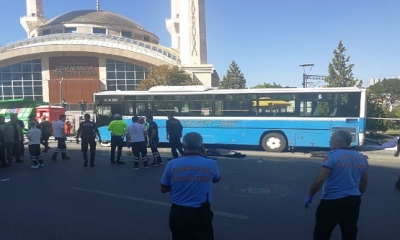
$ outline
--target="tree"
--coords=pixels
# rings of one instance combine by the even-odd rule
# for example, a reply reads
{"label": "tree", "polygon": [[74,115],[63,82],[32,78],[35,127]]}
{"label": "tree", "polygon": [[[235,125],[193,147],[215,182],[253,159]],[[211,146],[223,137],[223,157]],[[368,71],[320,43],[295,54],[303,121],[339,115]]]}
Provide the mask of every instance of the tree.
{"label": "tree", "polygon": [[332,59],[332,63],[329,64],[328,71],[328,76],[324,79],[328,83],[328,87],[345,87],[362,86],[362,80],[356,80],[353,76],[352,70],[355,64],[347,64],[350,60],[350,56],[346,57],[345,54],[346,49],[340,39],[337,49],[333,50],[334,56]]}
{"label": "tree", "polygon": [[140,83],[136,88],[136,90],[148,90],[152,87],[157,86],[176,86],[197,85],[199,84],[191,78],[190,74],[189,74],[176,66],[165,65],[161,65],[151,69],[147,77],[140,82]]}
{"label": "tree", "polygon": [[[376,97],[372,94],[370,89],[368,89],[367,92],[367,116],[369,117],[382,118],[386,118],[387,116],[381,104]],[[388,130],[388,123],[386,120],[382,119],[367,119],[366,126],[366,130],[373,131],[380,131],[384,132]]]}
{"label": "tree", "polygon": [[384,79],[381,81],[375,84],[370,86],[369,89],[371,93],[374,97],[376,99],[384,106],[387,111],[391,105],[397,100],[400,100],[400,79],[394,78],[390,78],[392,79]]}
{"label": "tree", "polygon": [[223,76],[223,79],[220,83],[219,89],[242,89],[246,88],[246,80],[241,72],[241,71],[235,61],[233,60],[229,67],[225,76]]}
{"label": "tree", "polygon": [[252,88],[252,89],[263,88],[282,88],[284,87],[279,84],[274,83],[276,82],[271,83],[273,84],[267,83],[264,82],[263,84],[259,84],[253,87]]}

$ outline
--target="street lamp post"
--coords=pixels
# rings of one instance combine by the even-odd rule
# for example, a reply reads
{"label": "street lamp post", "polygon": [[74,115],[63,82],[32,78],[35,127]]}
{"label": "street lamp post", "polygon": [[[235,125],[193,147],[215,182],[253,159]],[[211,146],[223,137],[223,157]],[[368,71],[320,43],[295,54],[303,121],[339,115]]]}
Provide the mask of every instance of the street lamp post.
{"label": "street lamp post", "polygon": [[303,67],[303,83],[302,81],[303,88],[307,88],[307,83],[308,77],[306,76],[308,76],[305,72],[305,68],[308,67],[310,67],[310,73],[312,69],[312,67],[315,65],[312,63],[304,63],[306,64],[302,64],[298,66]]}
{"label": "street lamp post", "polygon": [[59,82],[60,98],[60,106],[62,106],[62,86],[63,78],[61,78],[61,80]]}

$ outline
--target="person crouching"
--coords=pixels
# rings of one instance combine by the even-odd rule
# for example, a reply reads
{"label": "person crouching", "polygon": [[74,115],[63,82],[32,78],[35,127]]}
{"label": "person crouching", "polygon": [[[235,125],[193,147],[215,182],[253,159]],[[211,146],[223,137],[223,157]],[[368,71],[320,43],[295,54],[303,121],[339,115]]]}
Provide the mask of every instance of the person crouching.
{"label": "person crouching", "polygon": [[44,165],[43,159],[41,153],[40,146],[41,134],[41,130],[37,128],[37,123],[33,121],[32,120],[29,124],[30,128],[27,133],[27,137],[29,141],[28,144],[30,156],[30,160],[31,159],[33,164],[30,168],[36,168],[43,167]]}

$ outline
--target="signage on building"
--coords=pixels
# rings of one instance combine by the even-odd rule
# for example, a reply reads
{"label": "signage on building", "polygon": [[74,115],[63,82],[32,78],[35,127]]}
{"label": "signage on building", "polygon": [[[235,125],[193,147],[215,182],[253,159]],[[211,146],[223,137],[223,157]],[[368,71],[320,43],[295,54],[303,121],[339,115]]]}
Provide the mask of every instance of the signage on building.
{"label": "signage on building", "polygon": [[60,104],[64,98],[69,104],[75,104],[75,105],[83,100],[90,104],[93,99],[93,93],[100,91],[99,68],[99,57],[71,56],[60,56],[58,57],[49,57],[49,69],[50,79],[48,87],[49,87],[49,99],[51,104]]}
{"label": "signage on building", "polygon": [[61,79],[59,78],[67,79],[74,79],[78,80],[91,79],[98,79],[99,71],[98,62],[99,62],[98,58],[94,57],[81,57],[76,56],[76,57],[49,57],[50,73],[50,79]]}

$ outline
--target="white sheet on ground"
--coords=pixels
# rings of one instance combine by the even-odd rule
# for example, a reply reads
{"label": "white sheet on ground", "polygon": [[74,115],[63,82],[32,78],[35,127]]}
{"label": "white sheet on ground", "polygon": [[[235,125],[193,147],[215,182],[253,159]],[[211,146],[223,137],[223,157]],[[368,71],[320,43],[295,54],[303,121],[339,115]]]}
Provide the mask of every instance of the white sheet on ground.
{"label": "white sheet on ground", "polygon": [[391,141],[383,143],[382,145],[382,149],[383,148],[386,150],[397,150],[397,142],[399,138],[400,137],[396,137],[391,140]]}

